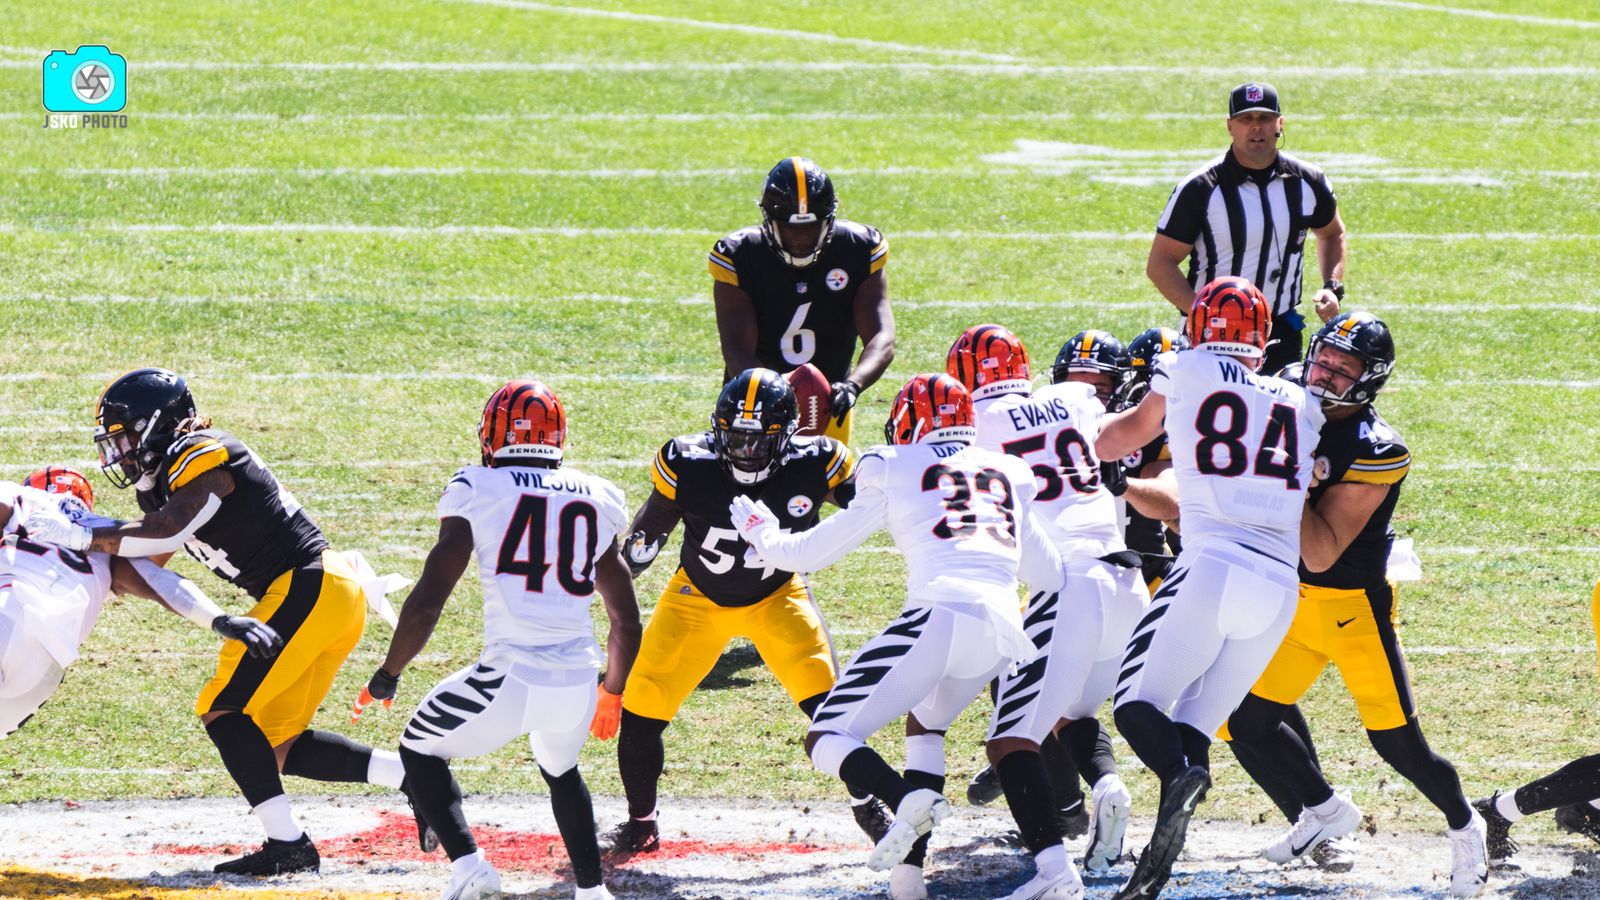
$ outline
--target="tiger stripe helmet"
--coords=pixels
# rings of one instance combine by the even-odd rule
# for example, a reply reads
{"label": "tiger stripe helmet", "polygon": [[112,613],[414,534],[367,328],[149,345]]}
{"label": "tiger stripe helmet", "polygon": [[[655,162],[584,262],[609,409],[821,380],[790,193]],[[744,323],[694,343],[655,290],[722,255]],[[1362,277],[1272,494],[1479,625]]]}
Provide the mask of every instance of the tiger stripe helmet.
{"label": "tiger stripe helmet", "polygon": [[496,460],[544,460],[559,466],[562,460],[567,433],[566,415],[561,401],[549,387],[537,380],[512,380],[495,392],[485,406],[479,432],[483,464],[492,467]]}
{"label": "tiger stripe helmet", "polygon": [[66,494],[75,497],[82,502],[89,512],[94,508],[94,497],[92,485],[84,475],[73,469],[61,466],[51,465],[32,472],[21,481],[23,485],[55,494]]}
{"label": "tiger stripe helmet", "polygon": [[981,324],[967,329],[951,346],[946,359],[947,373],[963,385],[974,400],[1005,393],[1026,392],[1031,386],[1031,374],[1027,351],[1019,338],[1005,327],[994,324]]}
{"label": "tiger stripe helmet", "polygon": [[1192,346],[1252,360],[1263,360],[1271,331],[1271,309],[1258,288],[1246,278],[1227,276],[1212,281],[1200,289],[1188,314],[1185,332]]}
{"label": "tiger stripe helmet", "polygon": [[904,385],[891,405],[891,413],[885,425],[885,442],[894,445],[907,445],[919,442],[963,441],[970,442],[977,438],[971,396],[963,384],[951,375],[936,373],[916,375]]}
{"label": "tiger stripe helmet", "polygon": [[[758,203],[763,215],[762,232],[768,244],[784,263],[794,268],[803,268],[814,264],[830,241],[833,234],[838,203],[833,184],[825,172],[809,158],[794,156],[782,160],[772,168],[767,176]],[[803,226],[821,224],[815,244],[806,255],[793,255],[785,249],[778,229],[780,225]]]}

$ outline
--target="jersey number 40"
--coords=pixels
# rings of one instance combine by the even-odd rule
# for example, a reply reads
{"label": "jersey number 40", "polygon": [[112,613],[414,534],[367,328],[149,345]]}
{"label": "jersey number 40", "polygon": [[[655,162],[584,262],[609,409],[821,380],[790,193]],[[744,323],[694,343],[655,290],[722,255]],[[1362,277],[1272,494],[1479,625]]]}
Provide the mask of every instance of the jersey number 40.
{"label": "jersey number 40", "polygon": [[[546,559],[549,545],[548,497],[539,495],[523,495],[515,508],[499,551],[496,574],[523,575],[528,593],[543,593],[546,575],[551,566]],[[593,572],[597,546],[597,511],[588,502],[574,501],[562,506],[555,523],[557,552],[556,575],[560,586],[574,597],[590,596],[594,590]],[[580,524],[586,544],[580,561],[577,544]]]}

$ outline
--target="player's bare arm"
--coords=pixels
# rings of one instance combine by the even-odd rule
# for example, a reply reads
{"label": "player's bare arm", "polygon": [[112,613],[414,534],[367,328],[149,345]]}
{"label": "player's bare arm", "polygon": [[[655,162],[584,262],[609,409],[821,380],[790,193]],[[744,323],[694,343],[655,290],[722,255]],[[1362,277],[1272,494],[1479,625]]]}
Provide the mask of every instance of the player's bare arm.
{"label": "player's bare arm", "polygon": [[756,356],[757,334],[757,321],[753,299],[742,287],[715,280],[713,286],[713,300],[721,348],[727,373],[732,375],[761,365]]}
{"label": "player's bare arm", "polygon": [[474,546],[470,523],[464,518],[452,516],[441,520],[439,536],[428,556],[417,582],[404,602],[388,651],[380,670],[396,679],[429,641],[448,598],[471,560]]}
{"label": "player's bare arm", "polygon": [[1152,441],[1162,433],[1166,410],[1166,397],[1152,390],[1133,408],[1108,415],[1102,424],[1102,429],[1095,443],[1095,453],[1101,459],[1116,459],[1128,455]]}
{"label": "player's bare arm", "polygon": [[174,493],[162,508],[140,519],[92,530],[88,549],[93,552],[103,552],[114,555],[147,556],[171,553],[182,547],[183,543],[211,519],[221,507],[221,501],[234,490],[233,476],[223,469],[213,469],[200,475]]}
{"label": "player's bare arm", "polygon": [[1148,518],[1162,520],[1177,520],[1179,511],[1176,474],[1172,469],[1170,461],[1162,460],[1147,465],[1143,471],[1148,474],[1141,477],[1129,477],[1123,497],[1135,510]]}
{"label": "player's bare arm", "polygon": [[853,311],[857,330],[863,342],[863,347],[856,364],[846,378],[864,390],[879,380],[895,357],[895,325],[888,297],[886,274],[882,269],[862,281],[855,298]]}
{"label": "player's bare arm", "polygon": [[635,578],[649,567],[682,517],[682,512],[676,502],[654,489],[635,515],[629,530],[630,534],[622,548],[623,559]]}
{"label": "player's bare arm", "polygon": [[1168,236],[1158,233],[1154,237],[1147,261],[1146,274],[1161,294],[1181,313],[1187,314],[1193,303],[1195,291],[1181,271],[1181,263],[1192,253],[1192,247]]}
{"label": "player's bare arm", "polygon": [[599,559],[595,571],[596,587],[602,597],[610,623],[607,645],[607,666],[602,684],[607,692],[616,695],[621,694],[639,649],[642,632],[641,618],[630,571],[617,546],[615,542]]}
{"label": "player's bare arm", "polygon": [[[1331,281],[1343,282],[1347,250],[1346,231],[1340,215],[1336,210],[1333,218],[1327,225],[1311,231],[1316,241],[1319,264],[1324,283]],[[1341,300],[1333,291],[1325,287],[1317,291],[1313,298],[1313,306],[1322,322],[1327,322],[1341,311]]]}
{"label": "player's bare arm", "polygon": [[1301,530],[1301,556],[1306,568],[1314,572],[1322,572],[1332,567],[1363,529],[1374,512],[1382,505],[1392,485],[1355,482],[1342,482],[1328,488],[1316,504],[1307,503],[1302,517]]}

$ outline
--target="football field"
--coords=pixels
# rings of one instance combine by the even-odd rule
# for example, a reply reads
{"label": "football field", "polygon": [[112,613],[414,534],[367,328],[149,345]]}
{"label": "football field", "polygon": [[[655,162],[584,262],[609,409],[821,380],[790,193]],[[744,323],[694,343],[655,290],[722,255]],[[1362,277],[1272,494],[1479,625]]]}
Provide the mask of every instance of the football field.
{"label": "football field", "polygon": [[[1031,3],[685,0],[298,2],[156,1],[123,5],[0,1],[0,475],[12,480],[47,462],[93,467],[92,406],[104,383],[132,367],[160,365],[187,375],[202,411],[257,450],[340,549],[361,549],[380,571],[416,576],[437,532],[434,503],[453,470],[479,460],[475,431],[484,399],[510,376],[538,376],[562,396],[572,425],[566,464],[614,479],[635,507],[649,494],[649,458],[667,438],[706,427],[722,371],[705,260],[714,239],[758,220],[754,201],[766,171],[783,156],[809,155],[835,179],[843,215],[886,233],[898,357],[856,413],[855,449],[874,443],[895,387],[916,372],[941,369],[948,345],[968,325],[994,320],[1018,332],[1040,367],[1073,332],[1101,327],[1125,338],[1177,318],[1143,275],[1153,226],[1174,183],[1226,148],[1226,92],[1248,78],[1275,83],[1288,120],[1284,150],[1327,169],[1350,234],[1346,308],[1372,310],[1394,329],[1399,366],[1378,404],[1414,455],[1395,526],[1417,543],[1425,578],[1399,590],[1402,634],[1427,737],[1458,768],[1470,797],[1525,781],[1600,747],[1591,591],[1600,572],[1600,366],[1600,7],[1575,0]],[[191,707],[213,664],[218,641],[144,600],[113,601],[55,699],[0,748],[0,803],[224,797],[214,815],[251,823]],[[844,793],[804,758],[804,720],[747,644],[735,644],[668,732],[664,798],[840,804]],[[383,656],[390,630],[374,619],[313,725],[393,747],[412,703],[481,647],[479,588],[469,573],[455,593],[431,645],[405,675],[396,709],[350,724],[347,705]],[[1442,817],[1371,750],[1337,674],[1328,672],[1305,703],[1330,781],[1351,789],[1377,833],[1443,831]],[[127,58],[126,128],[41,128],[40,62],[49,51],[98,42]],[[843,658],[900,609],[904,564],[882,535],[812,581]],[[1278,815],[1220,745],[1206,817],[1277,826]],[[467,794],[545,794],[524,745],[459,768]],[[948,743],[951,796],[982,765],[983,702],[957,722]],[[596,795],[620,796],[613,744],[589,743],[582,766]],[[234,613],[248,600],[186,558],[174,564]],[[1138,814],[1154,814],[1156,787],[1119,741]],[[646,614],[671,571],[677,539],[636,585]],[[1580,849],[1544,817],[1519,825],[1520,840]],[[134,498],[92,475],[102,511],[131,517]],[[328,798],[340,788],[290,780],[290,792]],[[411,889],[435,890],[442,864]]]}

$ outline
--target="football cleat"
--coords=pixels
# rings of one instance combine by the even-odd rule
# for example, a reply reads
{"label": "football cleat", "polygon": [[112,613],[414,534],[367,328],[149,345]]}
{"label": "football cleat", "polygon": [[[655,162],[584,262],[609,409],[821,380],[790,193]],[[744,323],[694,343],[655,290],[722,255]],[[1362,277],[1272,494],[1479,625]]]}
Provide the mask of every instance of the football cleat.
{"label": "football cleat", "polygon": [[1131,811],[1131,797],[1119,776],[1109,775],[1099,780],[1093,789],[1094,829],[1084,856],[1084,869],[1092,874],[1106,874],[1122,856],[1124,837]]}
{"label": "football cleat", "polygon": [[886,804],[875,797],[868,797],[865,802],[851,805],[852,813],[855,821],[865,835],[875,844],[883,839],[892,825],[892,816]]}
{"label": "football cleat", "polygon": [[711,446],[724,470],[735,482],[746,485],[760,483],[770,477],[780,464],[800,423],[795,392],[790,382],[773,370],[753,367],[737,375],[723,387],[711,419]]}
{"label": "football cleat", "polygon": [[499,873],[480,852],[475,855],[474,865],[462,872],[453,872],[451,880],[444,893],[440,895],[440,900],[482,900],[500,897],[503,892]]}
{"label": "football cleat", "polygon": [[259,850],[214,866],[214,873],[263,877],[299,872],[315,872],[320,870],[320,856],[308,835],[302,834],[296,841],[284,841],[269,838]]}
{"label": "football cleat", "polygon": [[1347,836],[1342,838],[1337,838],[1320,843],[1310,851],[1309,857],[1313,865],[1325,872],[1338,874],[1347,873],[1353,870],[1357,853],[1355,840]]}
{"label": "football cleat", "polygon": [[1006,393],[1027,393],[1031,388],[1031,376],[1027,352],[1020,340],[1008,329],[993,323],[970,327],[958,338],[947,353],[946,369],[948,374],[961,382],[975,400]]}
{"label": "football cleat", "polygon": [[157,368],[143,368],[128,373],[113,381],[102,393],[96,405],[94,439],[105,476],[118,488],[125,488],[155,474],[167,450],[176,440],[178,426],[196,416],[196,406],[185,379],[173,372]]}
{"label": "football cleat", "polygon": [[889,882],[889,900],[926,900],[929,896],[922,867],[903,863],[895,865],[890,871]]}
{"label": "football cleat", "polygon": [[776,164],[768,174],[758,203],[763,215],[762,233],[769,246],[785,264],[797,268],[804,268],[816,262],[833,236],[837,206],[836,194],[830,179],[811,159],[790,156]]}
{"label": "football cleat", "polygon": [[893,445],[905,445],[921,442],[973,441],[977,437],[970,394],[960,381],[944,373],[916,375],[903,386],[892,403],[890,415],[885,424],[885,443]]}
{"label": "football cleat", "polygon": [[541,460],[559,466],[562,460],[567,433],[566,416],[562,403],[552,390],[538,380],[515,380],[507,383],[492,395],[483,411],[479,432],[483,466],[492,466],[497,461]]}
{"label": "football cleat", "polygon": [[1471,897],[1483,892],[1487,882],[1489,863],[1487,845],[1487,825],[1482,815],[1474,809],[1470,823],[1461,829],[1448,831],[1452,855],[1452,871],[1449,895],[1453,897]]}
{"label": "football cleat", "polygon": [[894,823],[868,856],[867,866],[874,871],[886,871],[902,861],[920,836],[927,834],[950,814],[949,803],[937,792],[925,788],[911,791],[896,808]]}
{"label": "football cleat", "polygon": [[1075,840],[1084,836],[1089,831],[1089,815],[1083,799],[1081,797],[1070,806],[1056,810],[1056,817],[1058,826],[1064,840]]}
{"label": "football cleat", "polygon": [[1037,874],[1030,880],[1000,900],[1077,900],[1084,896],[1084,886],[1078,873],[1069,860],[1066,871],[1049,876],[1042,873]]}
{"label": "football cleat", "polygon": [[403,779],[400,789],[406,799],[416,824],[419,848],[425,853],[431,853],[438,849],[439,844],[437,836],[418,809],[407,779]]}
{"label": "football cleat", "polygon": [[1520,846],[1509,836],[1513,824],[1497,809],[1496,801],[1500,795],[1498,791],[1493,797],[1473,801],[1472,806],[1484,820],[1486,827],[1486,846],[1490,865],[1495,868],[1517,868],[1510,860],[1518,851]]}
{"label": "football cleat", "polygon": [[1320,815],[1308,808],[1303,809],[1297,821],[1287,833],[1262,851],[1262,855],[1272,862],[1285,864],[1301,858],[1323,842],[1348,834],[1360,824],[1361,812],[1350,800],[1348,794],[1335,794],[1333,798],[1336,803],[1335,809],[1326,816]]}
{"label": "football cleat", "polygon": [[967,787],[966,794],[969,804],[976,806],[986,806],[1003,796],[1003,787],[996,772],[992,766],[986,766],[972,777]]}
{"label": "football cleat", "polygon": [[643,820],[629,818],[603,833],[599,837],[599,845],[603,852],[615,854],[630,854],[655,852],[660,847],[659,829],[657,819]]}
{"label": "football cleat", "polygon": [[1130,879],[1115,896],[1119,900],[1155,897],[1170,878],[1172,866],[1183,848],[1188,825],[1198,805],[1205,797],[1211,783],[1209,774],[1203,767],[1191,766],[1176,776],[1165,787],[1155,826],[1149,843],[1139,857]]}
{"label": "football cleat", "polygon": [[1556,808],[1554,815],[1555,823],[1563,831],[1582,835],[1600,843],[1600,811],[1587,803],[1581,803]]}
{"label": "football cleat", "polygon": [[1270,307],[1258,288],[1247,279],[1235,276],[1224,276],[1209,283],[1200,289],[1187,316],[1185,333],[1192,345],[1249,360],[1263,359],[1271,330],[1271,314]]}

